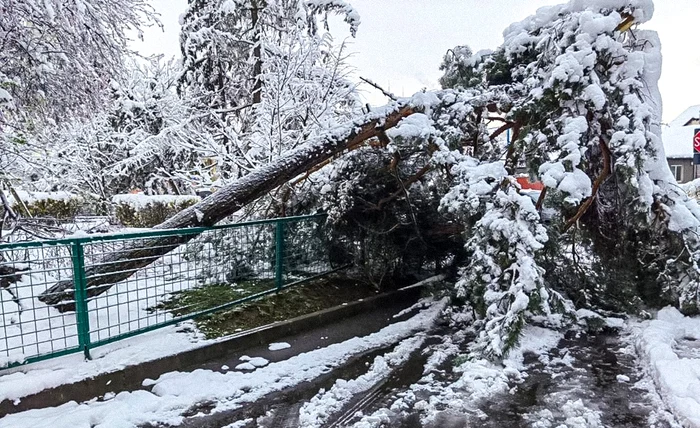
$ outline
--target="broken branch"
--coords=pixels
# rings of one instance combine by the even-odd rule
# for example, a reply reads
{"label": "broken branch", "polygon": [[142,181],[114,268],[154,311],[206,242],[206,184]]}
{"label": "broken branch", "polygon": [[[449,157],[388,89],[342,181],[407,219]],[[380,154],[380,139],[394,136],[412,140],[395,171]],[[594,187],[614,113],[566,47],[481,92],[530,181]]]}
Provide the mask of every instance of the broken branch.
{"label": "broken branch", "polygon": [[601,136],[599,144],[601,149],[604,163],[602,172],[595,180],[592,190],[592,194],[579,208],[574,216],[568,220],[564,228],[564,232],[565,232],[580,220],[580,219],[587,211],[593,203],[601,185],[612,173],[611,166],[611,153],[609,148]]}

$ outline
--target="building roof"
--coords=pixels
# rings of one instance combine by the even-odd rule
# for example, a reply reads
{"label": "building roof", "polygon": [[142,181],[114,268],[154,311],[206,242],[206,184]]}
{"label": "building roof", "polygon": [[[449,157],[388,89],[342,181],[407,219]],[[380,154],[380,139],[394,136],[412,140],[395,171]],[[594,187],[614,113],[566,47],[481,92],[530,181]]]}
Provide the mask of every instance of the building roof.
{"label": "building roof", "polygon": [[695,119],[700,119],[700,105],[696,105],[688,108],[679,116],[667,125],[662,127],[662,137],[666,158],[693,158],[693,137],[695,129],[700,129],[700,125],[693,123]]}
{"label": "building roof", "polygon": [[688,125],[688,123],[694,119],[700,119],[700,105],[696,105],[688,108],[680,115],[675,119],[668,124],[671,127],[682,127]]}
{"label": "building roof", "polygon": [[664,126],[662,129],[662,136],[666,158],[693,158],[693,140],[694,130],[700,126],[688,126],[678,127]]}

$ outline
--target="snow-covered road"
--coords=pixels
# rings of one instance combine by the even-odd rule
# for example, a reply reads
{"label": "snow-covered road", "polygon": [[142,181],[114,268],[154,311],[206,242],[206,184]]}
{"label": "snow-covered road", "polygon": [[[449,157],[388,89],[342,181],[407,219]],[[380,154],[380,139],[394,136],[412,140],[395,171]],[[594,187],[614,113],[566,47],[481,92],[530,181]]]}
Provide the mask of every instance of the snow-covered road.
{"label": "snow-covered road", "polygon": [[[471,337],[467,334],[446,334],[449,330],[437,328],[428,333],[406,339],[383,353],[332,375],[344,377],[331,382],[305,384],[267,401],[265,406],[258,405],[254,411],[239,411],[227,415],[231,427],[321,427],[325,428],[340,427],[369,428],[378,427],[432,428],[455,427],[514,427],[553,428],[640,427],[673,428],[681,426],[667,409],[655,390],[653,381],[636,355],[634,330],[640,325],[632,322],[619,331],[608,330],[590,335],[581,330],[571,330],[563,334],[536,327],[527,327],[520,346],[501,365],[474,358],[464,358]],[[221,418],[194,417],[185,421],[184,427],[223,426]]]}
{"label": "snow-covered road", "polygon": [[[694,418],[700,362],[700,348],[697,344],[700,320],[684,317],[672,309],[664,309],[653,322],[609,319],[605,330],[588,334],[583,327],[563,332],[532,326],[526,327],[519,346],[500,364],[479,358],[471,348],[473,336],[469,330],[457,331],[438,324],[445,301],[430,304],[415,315],[363,337],[357,337],[273,362],[254,357],[244,358],[238,370],[200,370],[169,373],[147,383],[151,390],[124,392],[82,404],[70,403],[60,407],[23,412],[0,419],[0,428],[195,427],[237,428],[338,427],[370,428],[379,427],[433,428],[454,427],[499,427],[565,428],[634,427],[675,428],[700,426]],[[268,348],[289,351],[289,344],[275,343]]]}
{"label": "snow-covered road", "polygon": [[[206,408],[210,412],[221,412],[240,408],[273,393],[310,381],[341,366],[358,354],[392,345],[431,328],[446,304],[445,300],[436,302],[409,319],[391,324],[377,332],[364,337],[357,337],[316,350],[300,354],[276,363],[262,364],[252,370],[248,367],[223,373],[211,370],[196,370],[192,372],[169,372],[156,380],[145,382],[150,390],[123,392],[81,404],[73,402],[54,408],[34,410],[6,416],[0,420],[0,428],[34,427],[59,428],[120,428],[144,426],[148,424],[169,425],[181,425],[188,415],[196,414],[200,408]],[[410,343],[419,344],[415,339],[410,339]]]}

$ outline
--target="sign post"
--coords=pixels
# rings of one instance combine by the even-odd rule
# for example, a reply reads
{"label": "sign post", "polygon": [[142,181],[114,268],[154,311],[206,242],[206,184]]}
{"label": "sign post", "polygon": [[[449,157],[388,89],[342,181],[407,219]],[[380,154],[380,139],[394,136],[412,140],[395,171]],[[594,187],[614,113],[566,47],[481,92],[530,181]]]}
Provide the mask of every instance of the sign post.
{"label": "sign post", "polygon": [[700,128],[695,128],[693,134],[693,179],[698,178],[698,165],[700,165]]}

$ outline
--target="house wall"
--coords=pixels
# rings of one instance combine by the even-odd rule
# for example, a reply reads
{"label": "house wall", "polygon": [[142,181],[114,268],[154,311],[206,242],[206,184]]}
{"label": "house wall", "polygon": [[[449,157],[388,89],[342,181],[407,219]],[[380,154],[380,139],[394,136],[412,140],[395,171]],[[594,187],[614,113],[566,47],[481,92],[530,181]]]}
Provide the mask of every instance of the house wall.
{"label": "house wall", "polygon": [[667,161],[672,171],[673,171],[673,166],[676,165],[682,166],[682,178],[680,182],[683,183],[691,181],[695,178],[694,173],[694,166],[691,158],[668,158]]}

